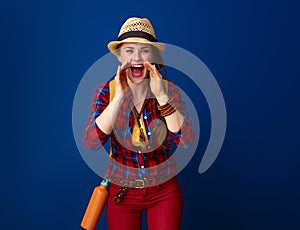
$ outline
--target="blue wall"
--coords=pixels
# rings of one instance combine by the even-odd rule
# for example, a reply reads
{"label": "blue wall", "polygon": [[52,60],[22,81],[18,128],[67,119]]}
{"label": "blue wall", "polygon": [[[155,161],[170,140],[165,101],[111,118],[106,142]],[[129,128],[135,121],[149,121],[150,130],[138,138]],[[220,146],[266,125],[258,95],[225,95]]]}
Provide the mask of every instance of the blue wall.
{"label": "blue wall", "polygon": [[[148,17],[153,24],[160,40],[189,50],[203,61],[215,76],[224,95],[228,116],[227,134],[220,154],[213,166],[205,174],[198,174],[198,167],[209,137],[209,112],[204,107],[201,116],[201,138],[197,153],[189,164],[179,175],[184,197],[183,229],[300,229],[299,168],[299,85],[300,70],[299,65],[299,6],[292,1],[236,1],[200,1],[186,0],[179,3],[172,1],[147,1],[138,3],[134,1],[13,1],[0,3],[1,21],[1,113],[2,121],[1,156],[1,210],[0,229],[80,229],[80,222],[92,190],[101,179],[87,167],[77,149],[72,132],[72,103],[78,85],[83,75],[94,62],[107,53],[106,44],[117,36],[120,26],[128,16]],[[106,229],[105,216],[100,219],[101,229]]]}

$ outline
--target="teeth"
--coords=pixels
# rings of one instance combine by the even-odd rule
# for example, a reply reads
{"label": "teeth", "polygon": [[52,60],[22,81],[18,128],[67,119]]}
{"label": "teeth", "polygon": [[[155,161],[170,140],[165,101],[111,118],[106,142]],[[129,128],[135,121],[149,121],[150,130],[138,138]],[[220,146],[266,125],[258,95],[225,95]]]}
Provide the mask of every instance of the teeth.
{"label": "teeth", "polygon": [[139,68],[143,68],[144,66],[141,64],[137,64],[135,65],[131,65],[131,67]]}

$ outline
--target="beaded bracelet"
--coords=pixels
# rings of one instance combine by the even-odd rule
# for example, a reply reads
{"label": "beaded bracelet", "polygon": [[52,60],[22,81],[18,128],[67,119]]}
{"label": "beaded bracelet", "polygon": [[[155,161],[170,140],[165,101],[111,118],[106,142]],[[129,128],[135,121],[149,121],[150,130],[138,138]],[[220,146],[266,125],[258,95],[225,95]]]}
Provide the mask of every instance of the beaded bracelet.
{"label": "beaded bracelet", "polygon": [[170,115],[174,113],[176,110],[172,105],[172,97],[167,103],[161,106],[158,106],[158,109],[161,115],[161,116],[165,117]]}

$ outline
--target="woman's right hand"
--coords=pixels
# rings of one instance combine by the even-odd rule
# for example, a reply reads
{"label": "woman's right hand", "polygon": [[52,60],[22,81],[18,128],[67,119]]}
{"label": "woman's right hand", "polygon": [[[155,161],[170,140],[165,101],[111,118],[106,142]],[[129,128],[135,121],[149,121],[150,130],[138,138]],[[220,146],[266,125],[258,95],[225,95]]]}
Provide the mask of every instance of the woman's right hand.
{"label": "woman's right hand", "polygon": [[118,115],[118,111],[120,110],[122,103],[124,99],[125,91],[128,86],[126,69],[131,66],[131,62],[127,62],[122,64],[122,66],[118,66],[117,73],[114,79],[115,81],[115,94],[113,99],[108,105],[96,119],[96,123],[99,128],[106,134],[110,134],[112,132],[113,126],[116,120]]}
{"label": "woman's right hand", "polygon": [[131,66],[131,62],[127,61],[120,66],[118,66],[117,73],[114,80],[115,80],[115,96],[118,97],[122,97],[123,99],[125,91],[128,86],[129,86],[127,80],[127,75],[126,70]]}

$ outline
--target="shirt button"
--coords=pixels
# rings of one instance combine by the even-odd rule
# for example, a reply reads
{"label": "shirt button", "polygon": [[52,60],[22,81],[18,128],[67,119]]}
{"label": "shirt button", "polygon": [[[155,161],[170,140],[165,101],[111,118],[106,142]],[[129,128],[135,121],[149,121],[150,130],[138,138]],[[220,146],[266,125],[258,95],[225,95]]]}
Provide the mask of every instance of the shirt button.
{"label": "shirt button", "polygon": [[144,169],[144,165],[141,165],[141,168]]}
{"label": "shirt button", "polygon": [[145,114],[144,119],[147,119],[147,116]]}
{"label": "shirt button", "polygon": [[149,137],[151,134],[150,130],[148,133]]}
{"label": "shirt button", "polygon": [[141,150],[138,150],[138,153],[142,153]]}

